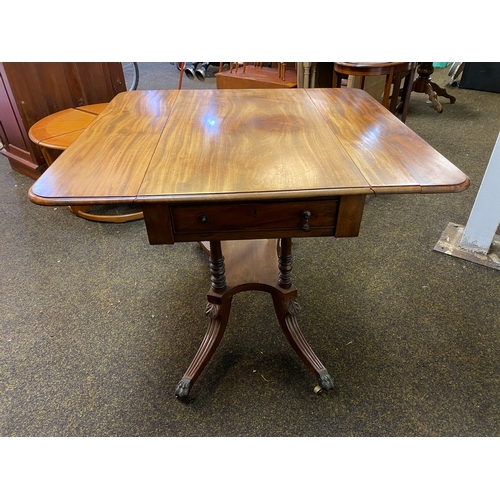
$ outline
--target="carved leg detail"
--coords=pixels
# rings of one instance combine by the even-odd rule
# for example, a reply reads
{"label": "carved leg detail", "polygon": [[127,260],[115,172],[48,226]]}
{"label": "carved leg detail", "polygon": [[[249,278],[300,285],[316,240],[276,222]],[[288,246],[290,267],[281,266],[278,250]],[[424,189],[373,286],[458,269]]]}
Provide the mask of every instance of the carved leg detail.
{"label": "carved leg detail", "polygon": [[440,87],[434,82],[431,81],[430,84],[434,92],[439,96],[444,97],[450,100],[451,105],[452,104],[456,102],[456,98],[453,96],[448,94],[446,90]]}
{"label": "carved leg detail", "polygon": [[278,255],[278,268],[279,266],[278,282],[279,286],[285,289],[291,288],[292,283],[292,263],[293,259],[291,249],[292,242],[291,238],[284,238],[279,242]]}
{"label": "carved leg detail", "polygon": [[225,290],[226,286],[225,267],[224,261],[224,257],[222,254],[221,244],[220,241],[214,241],[210,243],[210,254],[209,261],[211,276],[212,285],[212,289],[216,291],[221,291]]}
{"label": "carved leg detail", "polygon": [[296,299],[292,299],[286,302],[273,295],[273,301],[276,313],[281,327],[289,343],[308,368],[317,378],[320,386],[326,390],[334,388],[333,380],[304,337],[297,322],[296,315],[300,310],[300,305]]}
{"label": "carved leg detail", "polygon": [[326,370],[323,371],[318,374],[318,383],[321,388],[325,390],[329,390],[334,388],[334,383],[332,378]]}
{"label": "carved leg detail", "polygon": [[183,377],[179,383],[176,388],[175,395],[180,398],[187,397],[191,388],[191,381],[189,378]]}
{"label": "carved leg detail", "polygon": [[437,112],[441,113],[442,111],[442,106],[439,102],[437,98],[437,94],[433,89],[433,88],[430,82],[426,86],[426,92],[429,96],[429,100],[433,103],[437,111]]}
{"label": "carved leg detail", "polygon": [[196,354],[176,389],[175,395],[182,398],[188,395],[192,385],[196,380],[210,360],[217,348],[222,338],[227,325],[231,304],[231,297],[220,306],[216,304],[208,303],[205,311],[210,320],[208,328],[203,340]]}

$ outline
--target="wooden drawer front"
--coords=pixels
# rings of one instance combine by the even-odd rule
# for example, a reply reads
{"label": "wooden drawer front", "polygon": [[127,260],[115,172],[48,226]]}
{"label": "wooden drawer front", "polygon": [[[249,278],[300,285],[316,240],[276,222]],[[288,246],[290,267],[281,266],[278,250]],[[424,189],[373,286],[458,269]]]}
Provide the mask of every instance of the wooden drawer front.
{"label": "wooden drawer front", "polygon": [[331,229],[332,234],[336,224],[338,211],[338,199],[316,201],[299,201],[267,203],[219,204],[180,205],[171,207],[171,217],[174,234],[195,234],[257,232],[290,230],[307,233],[312,232],[316,229]]}

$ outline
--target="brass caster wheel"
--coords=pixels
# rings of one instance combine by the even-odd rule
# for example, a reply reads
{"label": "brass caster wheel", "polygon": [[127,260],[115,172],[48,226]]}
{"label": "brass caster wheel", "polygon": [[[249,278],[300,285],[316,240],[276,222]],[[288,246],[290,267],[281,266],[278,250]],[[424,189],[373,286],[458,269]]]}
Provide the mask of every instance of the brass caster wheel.
{"label": "brass caster wheel", "polygon": [[322,393],[323,392],[323,388],[318,385],[314,387],[314,390],[315,394],[319,394],[318,395]]}

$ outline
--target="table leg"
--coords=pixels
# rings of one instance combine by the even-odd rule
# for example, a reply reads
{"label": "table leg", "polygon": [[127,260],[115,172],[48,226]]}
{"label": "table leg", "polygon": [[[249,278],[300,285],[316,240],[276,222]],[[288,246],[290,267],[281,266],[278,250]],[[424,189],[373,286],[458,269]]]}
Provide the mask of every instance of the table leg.
{"label": "table leg", "polygon": [[226,282],[224,258],[220,241],[213,241],[208,244],[210,249],[209,261],[212,285],[211,290],[215,295],[208,295],[208,302],[206,308],[205,313],[209,318],[209,325],[204,338],[195,356],[177,387],[175,393],[177,397],[187,397],[192,386],[210,360],[218,346],[222,338],[228,322],[232,299],[232,294],[226,294]]}
{"label": "table leg", "polygon": [[326,390],[333,389],[334,385],[333,379],[307,342],[297,322],[296,315],[300,310],[300,306],[297,300],[293,299],[286,301],[279,297],[279,294],[272,294],[275,311],[282,330],[287,340],[306,366],[317,378],[320,388]]}
{"label": "table leg", "polygon": [[282,330],[286,338],[292,347],[307,367],[317,378],[320,387],[326,390],[333,389],[334,384],[332,379],[323,365],[307,342],[301,331],[296,318],[297,313],[300,311],[300,306],[296,298],[290,298],[280,290],[285,289],[289,290],[292,286],[292,253],[291,249],[292,243],[290,238],[285,238],[280,241],[278,261],[279,272],[278,285],[271,293],[276,314]]}
{"label": "table leg", "polygon": [[439,114],[443,109],[438,100],[438,95],[449,99],[452,104],[456,102],[456,98],[449,94],[435,83],[431,81],[431,76],[434,71],[433,63],[425,62],[427,63],[420,63],[417,68],[418,77],[414,82],[412,92],[425,93],[429,96],[429,100],[433,103],[436,109]]}
{"label": "table leg", "polygon": [[[228,322],[233,295],[250,290],[260,290],[271,294],[277,318],[287,340],[306,366],[318,380],[320,389],[328,390],[334,387],[332,378],[307,342],[298,325],[296,316],[300,308],[296,299],[297,291],[292,282],[292,264],[291,239],[283,238],[277,246],[277,240],[253,240],[224,242],[224,257],[221,242],[210,242],[210,254],[209,261],[212,285],[207,297],[206,314],[210,320],[206,333],[196,354],[177,387],[175,393],[177,397],[183,398],[189,395],[192,386],[214,354],[223,336]],[[206,251],[207,243],[200,245]]]}
{"label": "table leg", "polygon": [[228,322],[232,299],[232,297],[228,297],[221,305],[210,303],[207,304],[205,313],[209,318],[209,326],[202,342],[196,354],[184,375],[176,388],[175,395],[180,398],[187,397],[192,386],[210,360],[217,348],[223,336]]}

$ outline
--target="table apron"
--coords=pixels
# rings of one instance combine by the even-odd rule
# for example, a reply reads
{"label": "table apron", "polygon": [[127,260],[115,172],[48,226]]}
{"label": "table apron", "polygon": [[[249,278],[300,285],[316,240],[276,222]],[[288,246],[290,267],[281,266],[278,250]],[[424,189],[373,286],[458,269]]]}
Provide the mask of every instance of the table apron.
{"label": "table apron", "polygon": [[324,237],[328,236],[343,237],[358,236],[364,204],[365,195],[350,195],[318,200],[310,199],[263,202],[186,203],[171,204],[158,202],[141,204],[143,211],[150,244],[171,244],[178,242],[281,238]]}

